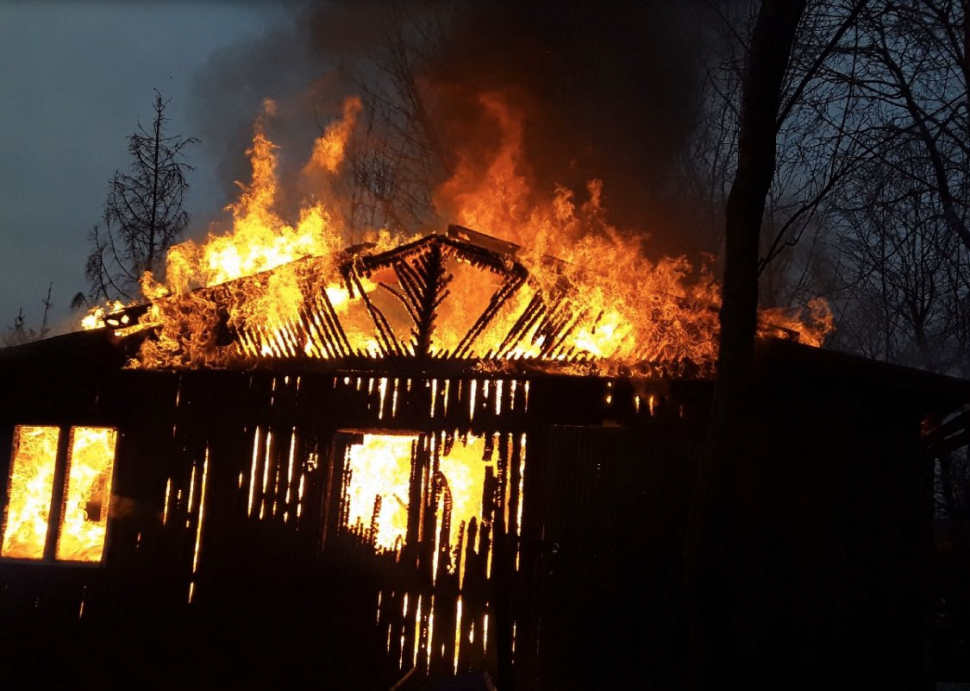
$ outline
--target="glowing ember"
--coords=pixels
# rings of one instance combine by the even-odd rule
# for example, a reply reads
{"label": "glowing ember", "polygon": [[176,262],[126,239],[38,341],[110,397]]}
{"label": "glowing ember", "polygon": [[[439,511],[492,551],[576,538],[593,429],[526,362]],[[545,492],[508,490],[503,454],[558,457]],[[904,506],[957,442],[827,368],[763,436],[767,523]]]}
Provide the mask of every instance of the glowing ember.
{"label": "glowing ember", "polygon": [[109,510],[117,433],[114,428],[74,427],[72,431],[68,464],[68,483],[56,552],[57,560],[96,562],[101,560],[104,546]]}
{"label": "glowing ember", "polygon": [[[82,318],[81,327],[86,330],[101,328],[105,327],[110,315],[123,311],[125,307],[121,302],[116,300],[112,302],[108,302],[103,306],[97,306],[93,308]],[[128,326],[128,316],[119,317],[119,322],[124,319],[123,325]]]}
{"label": "glowing ember", "polygon": [[24,559],[43,559],[45,549],[52,498],[53,482],[60,430],[56,427],[42,426],[16,426],[14,433],[13,449],[9,481],[7,487],[7,505],[2,547],[0,556]]}

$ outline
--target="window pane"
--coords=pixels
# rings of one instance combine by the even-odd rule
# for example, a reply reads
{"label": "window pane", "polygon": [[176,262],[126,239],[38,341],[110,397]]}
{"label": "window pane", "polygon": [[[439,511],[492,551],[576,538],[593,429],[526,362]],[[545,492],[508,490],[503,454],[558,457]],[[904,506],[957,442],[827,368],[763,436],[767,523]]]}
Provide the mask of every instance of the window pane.
{"label": "window pane", "polygon": [[73,427],[71,434],[67,473],[68,481],[56,552],[56,560],[95,562],[101,561],[106,532],[117,431],[112,428],[88,427]]}
{"label": "window pane", "polygon": [[0,556],[27,559],[43,559],[52,498],[52,489],[60,429],[53,426],[17,426],[14,431],[14,437],[10,471],[7,487],[7,504],[2,545]]}

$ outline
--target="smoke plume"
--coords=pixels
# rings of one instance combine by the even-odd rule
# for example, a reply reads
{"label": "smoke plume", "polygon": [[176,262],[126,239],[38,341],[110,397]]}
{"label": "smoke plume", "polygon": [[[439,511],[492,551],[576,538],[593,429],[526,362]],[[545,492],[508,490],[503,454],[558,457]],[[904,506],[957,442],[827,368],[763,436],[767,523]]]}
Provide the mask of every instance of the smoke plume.
{"label": "smoke plume", "polygon": [[[323,128],[340,114],[346,96],[362,96],[364,103],[384,113],[362,115],[358,128],[399,138],[396,146],[414,146],[421,164],[409,175],[423,185],[436,186],[450,175],[460,159],[485,159],[498,148],[503,130],[482,103],[483,94],[497,95],[521,118],[523,155],[516,165],[538,194],[551,194],[558,184],[584,196],[588,179],[601,179],[612,224],[650,234],[651,253],[693,250],[678,222],[679,203],[669,184],[691,129],[698,103],[702,32],[696,28],[701,3],[588,3],[538,2],[446,3],[426,1],[371,2],[336,1],[295,11],[292,26],[222,50],[195,79],[196,131],[227,182],[227,202],[237,194],[230,181],[248,179],[246,152],[254,120],[267,98],[276,102],[275,115],[267,121],[268,133],[280,147],[281,175],[297,175]],[[449,223],[447,206],[415,190],[394,191],[412,205],[398,220],[403,226],[436,216],[434,223]],[[308,192],[299,185],[283,185],[295,195]],[[402,187],[416,182],[399,172]]]}

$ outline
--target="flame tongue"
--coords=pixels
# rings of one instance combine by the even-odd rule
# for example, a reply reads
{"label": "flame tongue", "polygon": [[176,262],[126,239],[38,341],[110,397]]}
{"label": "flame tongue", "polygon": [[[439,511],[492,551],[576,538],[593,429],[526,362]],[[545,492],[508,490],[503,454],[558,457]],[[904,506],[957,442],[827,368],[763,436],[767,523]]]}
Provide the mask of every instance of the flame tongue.
{"label": "flame tongue", "polygon": [[[304,257],[335,258],[342,246],[339,227],[334,224],[328,211],[319,203],[301,209],[299,220],[295,227],[286,223],[274,211],[277,193],[276,184],[277,155],[275,146],[264,133],[264,116],[257,120],[252,147],[248,151],[253,171],[251,183],[243,188],[239,201],[230,207],[233,218],[233,233],[211,237],[202,247],[191,241],[172,247],[168,255],[166,276],[169,289],[181,294],[196,286],[211,286],[274,269]],[[330,142],[328,166],[339,166],[335,142]],[[272,113],[272,106],[267,104],[267,113]]]}

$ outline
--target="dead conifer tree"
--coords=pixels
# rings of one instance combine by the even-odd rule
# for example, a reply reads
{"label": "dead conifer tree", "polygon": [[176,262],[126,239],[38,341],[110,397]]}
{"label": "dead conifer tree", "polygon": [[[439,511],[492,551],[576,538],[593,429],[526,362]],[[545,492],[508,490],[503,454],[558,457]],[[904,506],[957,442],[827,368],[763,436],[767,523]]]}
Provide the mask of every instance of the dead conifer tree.
{"label": "dead conifer tree", "polygon": [[168,120],[164,113],[170,101],[156,90],[153,104],[154,114],[151,124],[147,129],[140,124],[135,132],[128,137],[128,150],[133,160],[128,174],[116,172],[110,183],[101,223],[93,227],[89,235],[92,246],[86,264],[89,293],[75,296],[73,304],[78,307],[86,302],[117,299],[129,300],[138,296],[138,282],[145,271],[157,272],[162,268],[167,249],[180,237],[190,220],[184,206],[184,195],[188,188],[186,173],[194,168],[184,161],[184,148],[198,141],[194,138],[166,134],[165,127]]}

